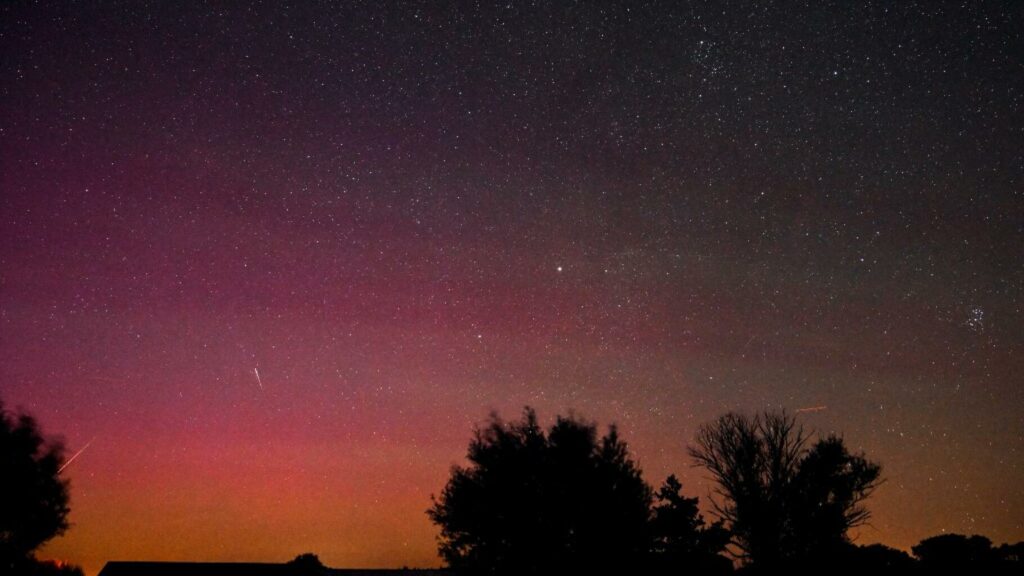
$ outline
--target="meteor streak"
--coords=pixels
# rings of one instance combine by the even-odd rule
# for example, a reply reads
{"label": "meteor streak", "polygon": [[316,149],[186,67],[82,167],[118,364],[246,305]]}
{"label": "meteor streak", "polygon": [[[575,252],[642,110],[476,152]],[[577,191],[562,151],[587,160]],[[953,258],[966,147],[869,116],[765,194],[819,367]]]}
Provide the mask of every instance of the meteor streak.
{"label": "meteor streak", "polygon": [[58,474],[62,472],[66,468],[74,461],[92,444],[95,439],[95,437],[79,450],[58,469]]}
{"label": "meteor streak", "polygon": [[801,413],[818,412],[826,410],[828,408],[827,405],[819,405],[821,406],[816,406],[796,409],[794,412],[798,414]]}
{"label": "meteor streak", "polygon": [[258,372],[258,368],[254,368],[254,372],[259,386],[262,391],[264,389]]}

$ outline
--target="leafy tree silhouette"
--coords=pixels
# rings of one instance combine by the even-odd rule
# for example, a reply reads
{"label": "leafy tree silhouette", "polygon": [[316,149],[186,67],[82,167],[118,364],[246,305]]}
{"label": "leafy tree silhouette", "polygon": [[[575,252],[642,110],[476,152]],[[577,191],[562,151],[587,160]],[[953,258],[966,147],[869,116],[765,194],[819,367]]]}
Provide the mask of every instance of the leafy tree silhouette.
{"label": "leafy tree silhouette", "polygon": [[861,455],[850,455],[840,437],[831,435],[816,442],[799,462],[792,490],[789,513],[791,523],[793,552],[796,556],[821,567],[828,566],[850,543],[847,534],[850,528],[863,524],[870,518],[870,513],[863,503],[872,493],[880,481],[880,466],[867,460]]}
{"label": "leafy tree silhouette", "polygon": [[454,466],[446,486],[427,513],[440,528],[439,553],[456,571],[492,574],[538,574],[598,572],[603,573],[630,573],[645,562],[651,550],[649,523],[653,495],[614,426],[600,439],[594,425],[571,417],[559,417],[545,434],[533,410],[526,407],[521,421],[506,423],[493,414],[487,426],[476,430],[468,450],[469,466]]}
{"label": "leafy tree silhouette", "polygon": [[55,563],[36,562],[33,552],[47,541],[64,533],[69,526],[67,519],[69,511],[68,481],[59,475],[64,453],[63,444],[58,440],[44,438],[35,419],[28,415],[8,413],[0,400],[0,573],[15,574],[67,574],[82,573],[77,568]]}
{"label": "leafy tree silhouette", "polygon": [[307,552],[300,554],[293,559],[288,564],[293,574],[305,576],[313,576],[326,573],[326,569],[316,554]]}
{"label": "leafy tree silhouette", "polygon": [[847,545],[831,559],[832,566],[828,566],[823,563],[818,565],[823,569],[821,573],[844,575],[858,575],[869,574],[873,576],[902,576],[915,573],[916,561],[907,552],[878,544],[863,546]]}
{"label": "leafy tree silhouette", "polygon": [[1015,576],[1024,572],[1024,542],[993,547],[991,541],[986,537],[978,535],[944,534],[927,538],[911,548],[918,560],[919,574],[982,574],[994,576]]}
{"label": "leafy tree silhouette", "polygon": [[783,412],[766,412],[750,417],[731,412],[700,428],[690,454],[698,464],[706,468],[718,484],[712,504],[716,513],[730,530],[739,557],[754,570],[770,572],[826,564],[849,546],[848,530],[866,521],[870,514],[862,504],[880,482],[880,466],[859,455],[850,455],[840,437],[832,436],[819,440],[808,449],[809,438],[793,417]]}
{"label": "leafy tree silhouette", "polygon": [[719,521],[707,527],[698,510],[698,498],[687,498],[681,494],[682,485],[673,474],[668,477],[655,496],[659,504],[654,508],[651,523],[653,542],[652,571],[657,574],[675,573],[684,570],[703,575],[728,574],[732,572],[732,562],[721,555],[729,541],[729,534]]}

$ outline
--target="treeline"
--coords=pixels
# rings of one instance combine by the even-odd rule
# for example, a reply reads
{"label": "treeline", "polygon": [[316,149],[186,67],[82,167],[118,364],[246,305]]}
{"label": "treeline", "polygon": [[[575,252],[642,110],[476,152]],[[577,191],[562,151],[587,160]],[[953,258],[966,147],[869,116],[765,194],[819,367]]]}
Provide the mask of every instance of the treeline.
{"label": "treeline", "polygon": [[[995,546],[985,537],[948,534],[927,538],[912,548],[912,555],[883,545],[857,546],[850,540],[849,531],[871,518],[866,501],[882,480],[880,465],[861,454],[850,453],[839,435],[811,438],[792,416],[777,411],[750,416],[729,413],[701,427],[689,452],[694,462],[704,468],[716,486],[709,504],[714,519],[701,516],[698,498],[685,496],[679,479],[670,475],[655,489],[647,483],[614,426],[600,437],[595,424],[573,417],[560,417],[545,430],[532,409],[527,408],[519,421],[504,422],[494,414],[486,425],[475,430],[469,445],[468,465],[453,467],[449,480],[427,513],[440,528],[439,553],[455,573],[501,575],[606,574],[694,575],[759,574],[869,574],[873,576],[943,574],[1024,575],[1024,543]],[[31,576],[81,576],[81,569],[61,563],[37,560],[35,550],[68,528],[68,481],[59,474],[66,461],[61,442],[45,438],[30,415],[7,413],[0,401],[0,574]],[[327,573],[316,557],[307,553],[288,564],[294,573]]]}
{"label": "treeline", "polygon": [[595,424],[573,417],[560,417],[546,430],[539,425],[535,412],[528,407],[520,420],[507,423],[494,414],[486,425],[474,431],[465,466],[453,467],[448,482],[427,513],[440,530],[439,553],[456,573],[510,575],[557,574],[874,574],[1021,574],[1024,543],[995,547],[985,537],[948,534],[925,539],[912,549],[914,555],[882,545],[859,546],[850,541],[850,531],[871,518],[865,502],[881,482],[881,466],[863,455],[851,453],[837,434],[812,439],[792,416],[780,411],[749,416],[731,413],[701,427],[688,453],[716,483],[710,506],[714,518],[711,522],[700,515],[697,498],[684,496],[679,479],[670,475],[656,490],[646,482],[614,426],[600,437]]}

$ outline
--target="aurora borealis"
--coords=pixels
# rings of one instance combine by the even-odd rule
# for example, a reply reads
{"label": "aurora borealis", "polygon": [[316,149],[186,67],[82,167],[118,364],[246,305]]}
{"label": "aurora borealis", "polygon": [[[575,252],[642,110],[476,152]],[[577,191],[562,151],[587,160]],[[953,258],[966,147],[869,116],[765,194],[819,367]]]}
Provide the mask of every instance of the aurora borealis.
{"label": "aurora borealis", "polygon": [[283,561],[310,550],[337,567],[435,566],[440,564],[426,510],[465,451],[473,426],[495,409],[508,418],[533,405],[544,422],[572,410],[603,425],[615,422],[652,484],[675,472],[688,495],[706,497],[710,487],[685,454],[697,426],[729,410],[822,408],[799,414],[809,429],[843,432],[848,444],[881,462],[886,482],[870,500],[874,518],[858,539],[904,548],[941,531],[986,535],[996,542],[1024,540],[1024,431],[1022,290],[1024,139],[1021,5],[1004,2],[531,3],[14,2],[0,5],[0,399],[35,414],[47,433],[63,435],[70,454],[93,442],[64,472],[71,480],[71,530],[43,550],[95,573],[108,559]]}

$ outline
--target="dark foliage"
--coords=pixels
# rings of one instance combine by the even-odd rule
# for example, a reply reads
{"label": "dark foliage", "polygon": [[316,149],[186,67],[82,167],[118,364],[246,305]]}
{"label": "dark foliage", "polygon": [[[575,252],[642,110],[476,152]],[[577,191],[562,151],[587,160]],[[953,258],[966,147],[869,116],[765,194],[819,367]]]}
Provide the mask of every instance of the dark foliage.
{"label": "dark foliage", "polygon": [[881,544],[875,544],[866,546],[847,546],[828,563],[823,562],[821,566],[826,573],[855,575],[868,574],[872,576],[901,576],[914,573],[916,563],[913,557],[903,551],[888,547]]}
{"label": "dark foliage", "polygon": [[691,573],[708,575],[717,574],[728,574],[732,572],[732,562],[721,555],[729,541],[729,535],[720,521],[707,527],[698,509],[698,498],[685,498],[681,492],[682,487],[676,476],[669,476],[656,495],[658,505],[654,508],[651,523],[652,537],[652,571],[657,574],[678,573],[682,568]]}
{"label": "dark foliage", "polygon": [[58,441],[44,438],[32,416],[8,414],[0,402],[0,573],[5,566],[10,573],[27,573],[30,569],[58,573],[64,568],[55,564],[34,566],[33,552],[45,542],[64,533],[69,525],[67,519],[69,510],[68,482],[59,476],[59,469],[63,461],[63,445]]}
{"label": "dark foliage", "polygon": [[559,418],[546,435],[540,427],[534,412],[527,408],[522,421],[506,424],[493,415],[489,425],[477,431],[469,449],[470,467],[455,467],[445,490],[429,511],[431,519],[442,528],[440,553],[452,567],[463,571],[496,574],[537,574],[561,570],[635,566],[644,551],[646,526],[652,495],[614,429],[598,440],[595,427],[571,418]]}
{"label": "dark foliage", "polygon": [[815,443],[799,462],[792,489],[791,502],[788,515],[791,522],[792,553],[796,558],[817,564],[828,563],[830,559],[844,550],[849,543],[847,533],[850,528],[863,524],[871,515],[862,503],[873,492],[879,481],[880,466],[867,460],[861,455],[850,455],[841,438],[832,435]]}
{"label": "dark foliage", "polygon": [[292,570],[296,574],[313,576],[326,573],[326,569],[316,554],[310,553],[304,553],[299,555],[287,564]]}
{"label": "dark foliage", "polygon": [[914,576],[922,573],[918,569],[918,562],[906,552],[878,544],[863,546],[845,544],[832,549],[829,555],[821,554],[815,555],[814,561],[806,561],[798,565],[789,564],[784,570],[768,571],[755,565],[747,564],[737,572],[744,575],[776,574],[807,575],[852,576]]}
{"label": "dark foliage", "polygon": [[528,407],[519,422],[505,423],[493,415],[488,425],[477,430],[468,450],[469,466],[453,468],[449,481],[428,514],[441,529],[439,552],[452,568],[465,573],[482,574],[635,573],[639,567],[669,568],[674,561],[689,560],[711,563],[714,552],[721,549],[725,539],[719,526],[705,528],[697,512],[695,501],[683,498],[673,477],[659,493],[659,506],[652,511],[653,495],[614,427],[600,439],[594,425],[572,418],[559,417],[546,433],[538,424],[536,414]]}
{"label": "dark foliage", "polygon": [[[905,552],[879,544],[860,546],[847,543],[830,546],[827,553],[817,551],[801,563],[788,565],[785,573],[800,574],[828,574],[834,576],[859,576],[863,575],[880,576],[911,576],[917,573],[917,561]],[[752,572],[760,574],[764,572],[753,567]]]}
{"label": "dark foliage", "polygon": [[808,437],[793,417],[781,412],[767,412],[753,417],[730,413],[700,429],[690,455],[711,473],[718,485],[713,508],[729,529],[739,557],[747,564],[761,571],[773,572],[785,569],[805,569],[826,563],[849,549],[848,530],[867,521],[869,513],[862,503],[879,483],[880,467],[862,456],[849,454],[840,437],[832,436],[818,441],[808,449]]}
{"label": "dark foliage", "polygon": [[945,534],[924,539],[912,548],[914,555],[918,557],[923,567],[930,568],[946,567],[952,569],[962,569],[972,565],[984,564],[994,559],[991,542],[988,538],[976,535],[968,537],[960,534]]}
{"label": "dark foliage", "polygon": [[1005,562],[1016,566],[1024,570],[1024,542],[1018,542],[1015,544],[1004,544],[995,549],[997,556]]}
{"label": "dark foliage", "polygon": [[922,574],[966,574],[1015,575],[1024,573],[1024,541],[1011,545],[1007,543],[995,549],[987,537],[975,535],[945,534],[924,539],[911,549],[919,561]]}

